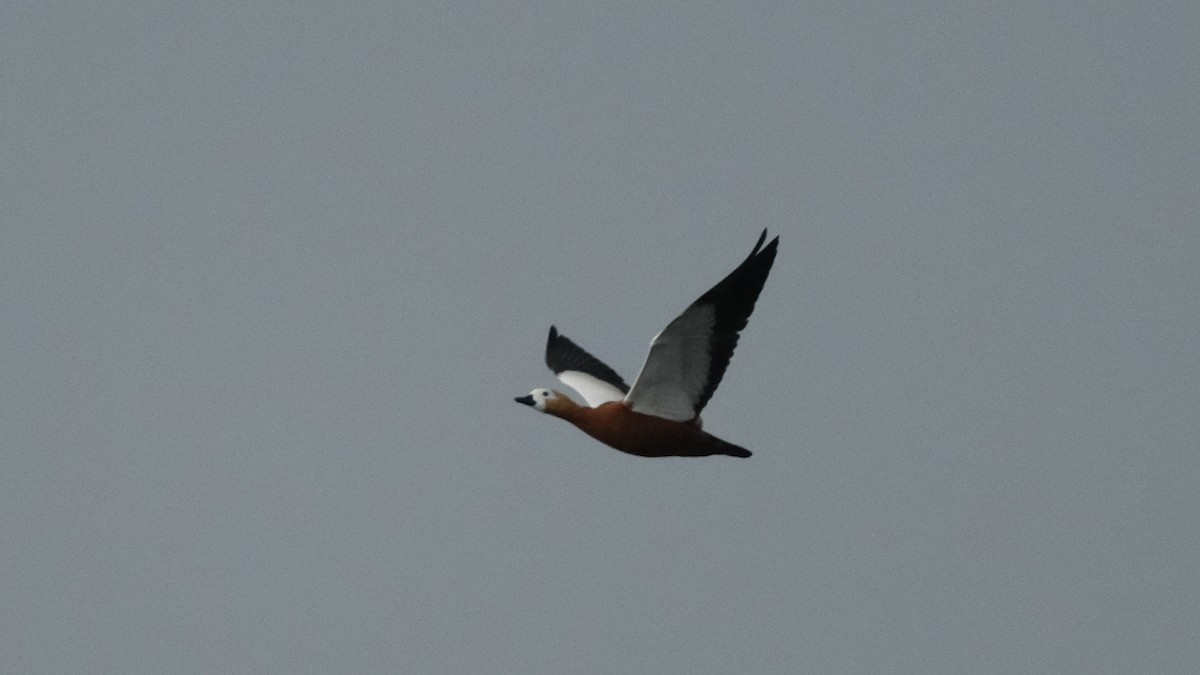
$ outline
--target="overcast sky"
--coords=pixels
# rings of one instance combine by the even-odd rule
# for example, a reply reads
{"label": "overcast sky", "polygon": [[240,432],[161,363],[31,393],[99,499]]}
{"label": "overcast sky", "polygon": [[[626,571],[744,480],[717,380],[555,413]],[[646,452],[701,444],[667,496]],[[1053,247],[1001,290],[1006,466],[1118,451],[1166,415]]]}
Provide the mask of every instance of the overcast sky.
{"label": "overcast sky", "polygon": [[[0,671],[7,673],[1197,673],[1200,669],[1200,7],[1196,2],[487,2],[15,2],[0,7]],[[744,258],[764,226],[781,237],[778,260],[722,385],[704,413],[706,429],[756,453],[752,459],[644,459],[621,454],[511,399],[555,382],[541,360],[550,323],[632,381],[655,332]]]}

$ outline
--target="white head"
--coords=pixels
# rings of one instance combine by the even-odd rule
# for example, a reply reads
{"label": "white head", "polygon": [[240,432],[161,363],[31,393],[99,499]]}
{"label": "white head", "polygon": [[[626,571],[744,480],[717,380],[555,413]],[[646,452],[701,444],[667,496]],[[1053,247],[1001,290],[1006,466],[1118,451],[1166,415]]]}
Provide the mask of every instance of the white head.
{"label": "white head", "polygon": [[557,399],[558,395],[554,390],[543,388],[540,388],[532,390],[529,395],[521,397],[517,397],[513,400],[532,407],[539,411],[545,412],[549,402]]}

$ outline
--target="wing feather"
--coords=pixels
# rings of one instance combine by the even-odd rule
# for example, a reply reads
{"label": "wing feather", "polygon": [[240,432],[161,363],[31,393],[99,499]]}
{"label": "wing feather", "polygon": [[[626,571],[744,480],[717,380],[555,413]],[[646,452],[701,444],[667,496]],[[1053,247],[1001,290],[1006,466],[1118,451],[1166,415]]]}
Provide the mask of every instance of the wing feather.
{"label": "wing feather", "polygon": [[740,331],[746,326],[772,266],[777,252],[778,236],[763,248],[766,235],[765,229],[750,254],[742,264],[694,302],[655,337],[643,368],[624,400],[635,411],[677,421],[689,421],[698,417],[721,381],[737,344]]}
{"label": "wing feather", "polygon": [[547,342],[545,358],[546,363],[560,381],[578,392],[592,408],[606,402],[622,400],[630,388],[614,370],[564,336],[560,335],[555,327],[551,326]]}

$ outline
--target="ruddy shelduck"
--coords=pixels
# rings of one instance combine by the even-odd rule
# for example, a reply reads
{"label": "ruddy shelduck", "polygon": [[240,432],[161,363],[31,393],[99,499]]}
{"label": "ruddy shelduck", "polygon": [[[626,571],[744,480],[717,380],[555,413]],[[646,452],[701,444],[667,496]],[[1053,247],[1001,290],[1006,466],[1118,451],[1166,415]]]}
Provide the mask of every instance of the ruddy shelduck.
{"label": "ruddy shelduck", "polygon": [[719,384],[777,255],[778,236],[763,247],[767,234],[765,229],[748,257],[737,268],[688,307],[652,340],[649,354],[633,386],[629,387],[615,371],[561,334],[551,325],[545,355],[546,363],[560,381],[577,391],[589,405],[581,405],[557,390],[540,388],[514,400],[568,421],[592,437],[620,451],[644,457],[724,455],[749,458],[752,452],[702,431],[700,414]]}

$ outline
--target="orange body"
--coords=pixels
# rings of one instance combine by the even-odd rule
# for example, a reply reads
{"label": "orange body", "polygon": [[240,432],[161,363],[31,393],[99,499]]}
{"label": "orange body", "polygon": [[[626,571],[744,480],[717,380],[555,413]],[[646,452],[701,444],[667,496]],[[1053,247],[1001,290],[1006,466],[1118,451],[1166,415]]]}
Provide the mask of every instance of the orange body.
{"label": "orange body", "polygon": [[702,431],[697,423],[675,421],[636,412],[620,401],[607,402],[595,408],[581,406],[563,394],[548,403],[545,412],[566,420],[594,438],[622,452],[645,457],[726,455],[749,458],[751,452],[722,440]]}

